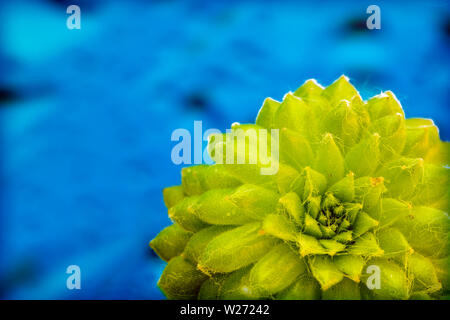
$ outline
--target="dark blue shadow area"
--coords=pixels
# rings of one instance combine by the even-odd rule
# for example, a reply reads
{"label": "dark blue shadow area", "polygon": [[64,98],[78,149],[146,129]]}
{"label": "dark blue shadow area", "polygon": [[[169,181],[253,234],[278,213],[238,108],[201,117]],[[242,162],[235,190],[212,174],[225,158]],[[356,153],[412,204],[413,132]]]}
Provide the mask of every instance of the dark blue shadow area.
{"label": "dark blue shadow area", "polygon": [[[170,139],[173,129],[182,128],[193,130],[193,120],[203,120],[203,129],[214,128],[225,130],[233,122],[253,122],[262,101],[267,95],[279,100],[288,90],[294,90],[307,79],[315,78],[325,86],[346,73],[365,99],[386,89],[392,90],[400,100],[408,117],[431,117],[438,125],[443,139],[450,139],[448,110],[450,86],[450,9],[447,1],[376,1],[381,8],[382,30],[370,30],[365,27],[366,9],[372,1],[163,1],[42,1],[3,1],[0,6],[0,111],[1,123],[0,298],[63,299],[163,299],[156,284],[164,265],[148,248],[147,243],[163,227],[170,224],[161,194],[162,188],[180,183],[180,167],[173,164],[170,157],[174,143]],[[66,267],[73,264],[79,265],[82,273],[82,290],[66,289]],[[66,9],[72,3],[81,7],[81,30],[68,30]]]}

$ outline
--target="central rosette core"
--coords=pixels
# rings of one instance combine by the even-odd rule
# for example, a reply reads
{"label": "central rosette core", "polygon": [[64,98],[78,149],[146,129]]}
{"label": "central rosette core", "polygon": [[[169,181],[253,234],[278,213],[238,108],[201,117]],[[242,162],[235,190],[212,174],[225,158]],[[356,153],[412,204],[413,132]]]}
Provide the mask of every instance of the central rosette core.
{"label": "central rosette core", "polygon": [[350,229],[352,220],[352,215],[356,214],[359,206],[351,203],[344,203],[338,199],[331,193],[326,193],[321,196],[314,197],[308,200],[307,206],[308,212],[305,218],[305,226],[304,233],[309,234],[320,239],[330,239],[337,235]]}
{"label": "central rosette core", "polygon": [[329,227],[333,232],[339,232],[345,230],[347,230],[350,225],[350,223],[347,217],[347,211],[343,204],[335,197],[330,193],[322,197],[321,211],[318,214],[317,220],[321,225],[325,227]]}

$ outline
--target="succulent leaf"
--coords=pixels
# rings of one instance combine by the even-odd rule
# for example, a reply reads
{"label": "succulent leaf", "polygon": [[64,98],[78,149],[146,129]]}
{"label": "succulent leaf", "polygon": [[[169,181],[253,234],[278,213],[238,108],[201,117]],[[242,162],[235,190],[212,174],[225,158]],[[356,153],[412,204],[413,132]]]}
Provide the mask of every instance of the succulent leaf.
{"label": "succulent leaf", "polygon": [[359,285],[355,282],[349,279],[345,278],[337,284],[333,286],[327,290],[323,291],[322,298],[325,300],[361,300],[361,295]]}
{"label": "succulent leaf", "polygon": [[317,281],[312,277],[306,274],[301,275],[291,286],[277,294],[275,299],[286,300],[317,300],[321,299],[321,290],[319,285]]}
{"label": "succulent leaf", "polygon": [[304,261],[298,258],[298,254],[288,245],[283,243],[273,248],[256,263],[251,270],[249,278],[253,288],[265,296],[275,294],[286,288],[291,284],[302,274],[306,271],[306,266]]}
{"label": "succulent leaf", "polygon": [[161,231],[149,244],[152,249],[165,261],[169,261],[170,259],[179,255],[182,253],[186,245],[190,239],[193,233],[185,230],[176,224],[172,224]]}
{"label": "succulent leaf", "polygon": [[198,268],[207,273],[227,273],[244,267],[258,260],[279,241],[275,238],[265,235],[261,231],[261,223],[250,223],[225,232],[210,241],[204,250],[199,260]]}

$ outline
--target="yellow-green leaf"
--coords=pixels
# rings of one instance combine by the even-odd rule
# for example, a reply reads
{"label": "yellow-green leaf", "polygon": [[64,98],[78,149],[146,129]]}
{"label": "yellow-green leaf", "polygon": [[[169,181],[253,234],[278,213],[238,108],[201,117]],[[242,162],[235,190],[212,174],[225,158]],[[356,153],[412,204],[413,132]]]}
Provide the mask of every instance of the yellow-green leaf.
{"label": "yellow-green leaf", "polygon": [[343,158],[341,152],[335,142],[332,134],[326,133],[323,138],[319,145],[315,161],[314,169],[323,174],[327,178],[328,185],[332,185],[338,181],[343,178],[345,169],[345,163]]}
{"label": "yellow-green leaf", "polygon": [[306,267],[305,263],[298,253],[295,252],[289,245],[282,243],[271,250],[254,265],[250,273],[250,282],[255,289],[263,293],[263,295],[272,295],[284,289],[296,280],[298,276],[306,272]]}
{"label": "yellow-green leaf", "polygon": [[258,113],[256,120],[256,124],[267,129],[272,128],[274,116],[276,111],[279,107],[281,103],[271,98],[266,98],[263,104]]}
{"label": "yellow-green leaf", "polygon": [[179,300],[184,299],[194,299],[196,298],[202,284],[207,278],[207,276],[198,270],[194,266],[183,259],[182,257],[178,256],[169,261],[158,282],[158,286],[163,292],[167,298]]}
{"label": "yellow-green leaf", "polygon": [[365,260],[361,256],[351,255],[338,255],[333,258],[334,263],[340,271],[344,273],[347,277],[356,282],[359,282],[362,271],[365,264]]}
{"label": "yellow-green leaf", "polygon": [[338,283],[343,279],[344,275],[336,266],[333,262],[331,257],[327,255],[316,255],[308,258],[310,269],[312,274],[319,283],[323,291],[327,290],[334,285]]}
{"label": "yellow-green leaf", "polygon": [[174,224],[167,227],[160,232],[149,244],[152,249],[156,252],[161,259],[168,261],[172,258],[182,253],[183,250],[193,233],[185,230],[176,224]]}
{"label": "yellow-green leaf", "polygon": [[328,289],[323,292],[322,297],[323,300],[360,300],[361,298],[360,290],[359,285],[355,282],[349,279],[345,278],[337,284]]}
{"label": "yellow-green leaf", "polygon": [[258,260],[271,248],[279,241],[261,232],[261,223],[250,223],[225,232],[210,241],[204,250],[199,260],[198,268],[207,273],[227,273],[244,267]]}

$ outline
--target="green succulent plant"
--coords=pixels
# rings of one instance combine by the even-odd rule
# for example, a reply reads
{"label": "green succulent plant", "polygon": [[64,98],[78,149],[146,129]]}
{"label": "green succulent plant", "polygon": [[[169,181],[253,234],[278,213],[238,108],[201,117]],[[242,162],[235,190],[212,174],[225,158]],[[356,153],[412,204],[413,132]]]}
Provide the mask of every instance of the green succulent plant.
{"label": "green succulent plant", "polygon": [[[440,140],[438,129],[430,119],[406,119],[402,107],[392,92],[387,91],[364,101],[346,77],[342,76],[325,89],[312,79],[307,81],[293,93],[286,94],[281,103],[267,97],[260,110],[255,124],[233,125],[231,130],[279,129],[279,170],[273,175],[261,175],[260,168],[267,166],[255,152],[261,148],[260,140],[242,151],[247,160],[253,155],[258,160],[251,164],[227,163],[224,157],[231,142],[216,135],[210,138],[208,149],[215,164],[182,168],[182,184],[164,189],[164,200],[173,224],[160,232],[150,243],[155,252],[168,263],[158,283],[159,287],[169,299],[442,299],[450,295],[450,225],[448,213],[449,203],[449,143]],[[370,279],[369,265],[379,269],[379,286],[374,288],[367,285]],[[269,148],[268,155],[277,162]]]}

